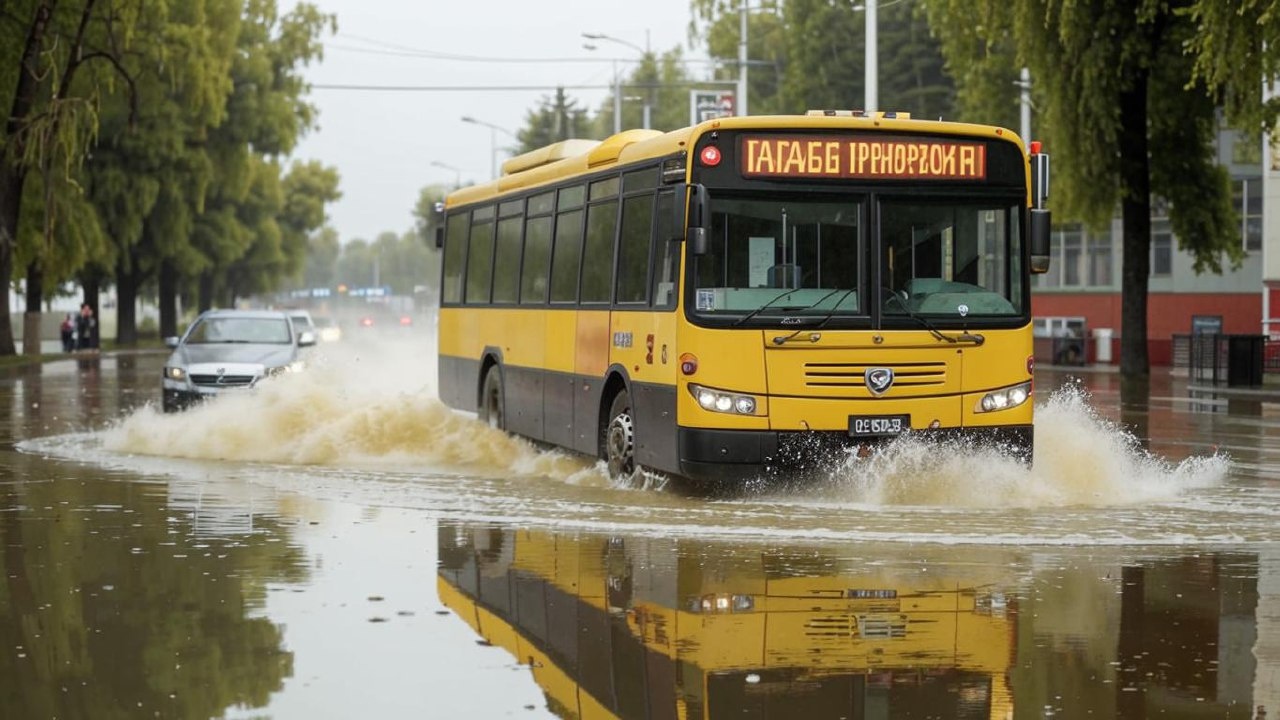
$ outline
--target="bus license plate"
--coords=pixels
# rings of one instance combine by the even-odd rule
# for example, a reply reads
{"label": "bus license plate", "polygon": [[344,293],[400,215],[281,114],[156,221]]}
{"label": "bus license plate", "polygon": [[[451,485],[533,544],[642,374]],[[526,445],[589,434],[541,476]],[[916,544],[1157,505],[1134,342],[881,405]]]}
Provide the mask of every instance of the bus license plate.
{"label": "bus license plate", "polygon": [[849,416],[849,435],[856,437],[879,436],[888,436],[897,435],[910,429],[909,415],[872,416]]}

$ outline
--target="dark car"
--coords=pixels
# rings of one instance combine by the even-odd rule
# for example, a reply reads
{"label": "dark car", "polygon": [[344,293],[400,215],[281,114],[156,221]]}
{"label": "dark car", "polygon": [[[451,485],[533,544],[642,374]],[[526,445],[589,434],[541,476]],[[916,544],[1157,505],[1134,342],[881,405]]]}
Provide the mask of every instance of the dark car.
{"label": "dark car", "polygon": [[162,406],[165,412],[177,411],[194,403],[228,392],[242,391],[254,387],[262,378],[281,373],[301,370],[300,348],[316,344],[314,331],[300,329],[294,325],[286,313],[273,311],[212,310],[201,314],[192,324],[182,338],[166,337],[166,344],[174,349],[163,369]]}

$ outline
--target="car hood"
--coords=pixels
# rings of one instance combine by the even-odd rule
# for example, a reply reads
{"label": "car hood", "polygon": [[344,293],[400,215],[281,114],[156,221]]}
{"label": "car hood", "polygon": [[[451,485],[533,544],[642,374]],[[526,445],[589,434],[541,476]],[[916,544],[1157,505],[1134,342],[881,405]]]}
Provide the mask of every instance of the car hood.
{"label": "car hood", "polygon": [[276,367],[286,365],[296,359],[296,350],[293,345],[271,344],[200,344],[198,345],[184,345],[176,349],[171,356],[168,364],[172,366],[188,366],[198,364],[217,363],[261,364],[266,367]]}

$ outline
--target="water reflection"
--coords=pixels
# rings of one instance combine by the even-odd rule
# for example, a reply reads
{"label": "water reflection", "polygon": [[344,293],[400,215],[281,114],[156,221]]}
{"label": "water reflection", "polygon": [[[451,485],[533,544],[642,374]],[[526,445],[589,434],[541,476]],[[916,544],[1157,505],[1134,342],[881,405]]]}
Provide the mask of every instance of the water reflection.
{"label": "water reflection", "polygon": [[197,489],[116,481],[97,470],[66,465],[54,471],[38,458],[10,453],[0,476],[0,718],[64,717],[129,718],[144,716],[204,718],[223,716],[231,707],[262,707],[292,673],[294,655],[283,646],[283,627],[261,616],[268,581],[304,581],[307,571],[299,548],[280,540],[283,532],[276,519],[236,507],[223,494],[217,512],[192,497]]}
{"label": "water reflection", "polygon": [[975,568],[964,576],[860,565],[808,550],[745,550],[733,544],[577,535],[441,523],[439,581],[440,599],[486,640],[527,663],[547,694],[550,709],[560,716],[649,717],[1002,717],[1012,706],[1007,681],[1016,616],[995,569]]}
{"label": "water reflection", "polygon": [[828,549],[751,547],[726,541],[693,541],[520,530],[495,525],[441,522],[438,585],[441,600],[482,638],[526,665],[547,696],[548,709],[560,717],[676,718],[769,717],[846,718],[1181,717],[1252,718],[1276,702],[1275,593],[1259,594],[1259,555],[1249,552],[1213,552],[1143,558],[1067,554],[1051,556],[1017,550],[949,548],[895,551],[866,545]]}

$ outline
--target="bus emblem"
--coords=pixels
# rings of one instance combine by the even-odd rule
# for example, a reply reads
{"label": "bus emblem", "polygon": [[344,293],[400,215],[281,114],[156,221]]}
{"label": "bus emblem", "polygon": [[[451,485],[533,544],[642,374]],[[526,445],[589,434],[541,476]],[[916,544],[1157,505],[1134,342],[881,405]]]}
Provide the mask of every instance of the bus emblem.
{"label": "bus emblem", "polygon": [[878,397],[882,395],[892,386],[894,378],[894,372],[891,368],[879,367],[873,367],[866,370],[864,375],[866,386],[873,396]]}

